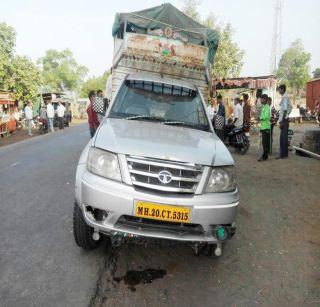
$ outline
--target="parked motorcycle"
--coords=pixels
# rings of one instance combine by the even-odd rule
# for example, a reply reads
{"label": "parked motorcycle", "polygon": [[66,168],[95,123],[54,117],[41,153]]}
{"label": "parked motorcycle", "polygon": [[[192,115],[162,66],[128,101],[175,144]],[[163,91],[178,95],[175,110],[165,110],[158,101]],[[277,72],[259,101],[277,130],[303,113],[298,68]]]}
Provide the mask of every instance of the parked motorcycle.
{"label": "parked motorcycle", "polygon": [[47,119],[45,119],[38,117],[39,130],[40,134],[44,134],[48,132],[48,123]]}
{"label": "parked motorcycle", "polygon": [[300,114],[302,119],[307,121],[311,121],[312,117],[312,115],[311,111],[306,108],[301,107],[299,108]]}
{"label": "parked motorcycle", "polygon": [[245,132],[250,125],[242,125],[244,126],[232,128],[231,131],[227,132],[226,138],[225,142],[227,146],[231,146],[235,148],[238,153],[242,155],[246,154],[249,149],[250,145],[249,133]]}

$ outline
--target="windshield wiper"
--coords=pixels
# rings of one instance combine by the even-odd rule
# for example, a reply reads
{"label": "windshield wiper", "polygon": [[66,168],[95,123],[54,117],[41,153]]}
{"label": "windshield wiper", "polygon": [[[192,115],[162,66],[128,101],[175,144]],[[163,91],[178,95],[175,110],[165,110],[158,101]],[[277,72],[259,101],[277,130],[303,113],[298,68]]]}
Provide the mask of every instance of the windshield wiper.
{"label": "windshield wiper", "polygon": [[152,116],[142,115],[134,115],[136,116],[131,116],[124,118],[127,120],[137,120],[141,119],[144,120],[157,121],[161,122],[164,121],[160,118]]}
{"label": "windshield wiper", "polygon": [[201,130],[208,131],[209,129],[209,127],[207,125],[195,124],[185,122],[181,121],[165,121],[162,123],[166,125],[183,126],[188,127]]}

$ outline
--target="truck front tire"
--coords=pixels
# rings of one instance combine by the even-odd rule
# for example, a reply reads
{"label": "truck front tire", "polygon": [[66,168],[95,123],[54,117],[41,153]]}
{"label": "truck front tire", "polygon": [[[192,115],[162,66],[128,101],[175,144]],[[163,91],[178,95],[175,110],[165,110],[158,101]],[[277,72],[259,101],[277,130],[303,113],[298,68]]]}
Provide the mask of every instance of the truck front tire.
{"label": "truck front tire", "polygon": [[73,222],[73,229],[74,237],[76,244],[86,250],[90,250],[95,249],[98,245],[100,241],[95,241],[92,236],[94,231],[94,229],[86,224],[85,219],[84,221],[83,213],[75,201],[74,205]]}

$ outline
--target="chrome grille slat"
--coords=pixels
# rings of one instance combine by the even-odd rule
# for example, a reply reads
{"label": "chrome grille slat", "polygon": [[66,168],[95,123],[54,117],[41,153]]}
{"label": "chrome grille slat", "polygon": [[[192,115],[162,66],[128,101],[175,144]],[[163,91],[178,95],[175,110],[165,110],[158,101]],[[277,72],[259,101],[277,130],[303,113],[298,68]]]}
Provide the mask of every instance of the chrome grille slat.
{"label": "chrome grille slat", "polygon": [[144,159],[140,159],[129,157],[131,158],[127,158],[127,161],[131,162],[135,162],[141,164],[149,165],[153,165],[161,167],[177,169],[178,170],[182,169],[183,170],[189,170],[202,173],[203,170],[202,167],[191,166],[190,164],[184,164],[176,162],[171,162],[171,161],[167,163],[160,160],[158,160],[162,162],[159,162],[152,159],[148,160]]}
{"label": "chrome grille slat", "polygon": [[[131,176],[132,184],[135,186],[164,192],[177,193],[195,193],[198,183],[200,182],[203,171],[203,167],[189,163],[185,163],[170,161],[145,158],[146,157],[126,156],[128,169]],[[171,181],[167,183],[162,183],[159,179],[159,173],[162,171],[168,171],[171,175]]]}
{"label": "chrome grille slat", "polygon": [[193,192],[189,189],[178,188],[174,188],[167,186],[156,185],[145,183],[143,183],[136,181],[133,180],[132,182],[134,185],[150,189],[162,191],[169,192],[189,193]]}
{"label": "chrome grille slat", "polygon": [[[133,170],[130,170],[130,173],[135,174],[142,175],[155,178],[158,178],[158,173],[148,172],[136,170],[131,169]],[[172,180],[175,181],[195,182],[199,182],[199,179],[195,178],[191,178],[185,177],[179,176],[181,177],[172,176]]]}

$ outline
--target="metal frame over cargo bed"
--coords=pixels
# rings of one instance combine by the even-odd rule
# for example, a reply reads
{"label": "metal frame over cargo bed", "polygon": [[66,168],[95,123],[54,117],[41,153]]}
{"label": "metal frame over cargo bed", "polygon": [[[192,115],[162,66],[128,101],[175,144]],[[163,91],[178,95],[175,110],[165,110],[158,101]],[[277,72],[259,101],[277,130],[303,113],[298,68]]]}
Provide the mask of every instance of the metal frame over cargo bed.
{"label": "metal frame over cargo bed", "polygon": [[123,38],[115,38],[114,43],[113,73],[112,86],[112,97],[114,97],[125,76],[129,74],[144,73],[154,73],[190,83],[197,87],[201,91],[204,98],[207,98],[211,75],[210,66],[208,59],[208,48],[204,46],[189,43],[185,43],[179,40],[158,36],[124,32]]}

